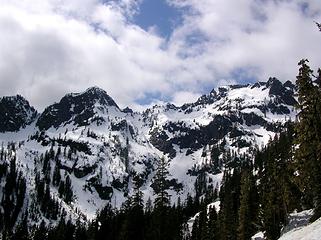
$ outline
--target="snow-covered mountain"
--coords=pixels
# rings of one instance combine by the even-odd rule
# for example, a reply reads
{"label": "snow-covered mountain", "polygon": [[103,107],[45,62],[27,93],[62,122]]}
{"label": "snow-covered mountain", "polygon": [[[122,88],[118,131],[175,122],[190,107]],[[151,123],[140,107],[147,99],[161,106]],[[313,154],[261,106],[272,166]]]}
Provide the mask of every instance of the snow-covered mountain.
{"label": "snow-covered mountain", "polygon": [[15,96],[0,97],[0,132],[10,132],[17,131],[21,128],[25,127],[30,124],[36,119],[37,115],[37,111],[30,105],[26,99],[19,95]]}
{"label": "snow-covered mountain", "polygon": [[[22,96],[0,98],[0,139],[3,151],[16,158],[17,165],[25,177],[27,190],[24,205],[34,204],[33,200],[38,193],[39,179],[45,179],[51,198],[60,203],[65,210],[71,215],[93,218],[98,210],[104,206],[107,202],[111,202],[113,206],[120,207],[132,190],[132,178],[139,179],[145,200],[152,196],[155,162],[163,156],[169,161],[169,172],[168,187],[173,203],[179,197],[184,200],[188,194],[195,195],[195,182],[202,176],[207,187],[216,187],[221,181],[223,168],[233,166],[226,159],[226,153],[238,156],[244,154],[251,155],[254,150],[266,144],[282,127],[285,122],[295,118],[295,87],[290,81],[283,83],[272,77],[266,82],[260,82],[250,85],[237,85],[215,88],[208,94],[201,96],[196,102],[177,106],[170,104],[157,105],[142,112],[134,112],[127,108],[122,110],[105,91],[96,87],[90,88],[83,93],[67,94],[59,102],[49,106],[39,115]],[[71,202],[60,193],[58,180],[64,183],[70,182],[72,191]],[[0,165],[9,164],[12,158],[1,159]],[[44,216],[40,206],[37,215]]]}

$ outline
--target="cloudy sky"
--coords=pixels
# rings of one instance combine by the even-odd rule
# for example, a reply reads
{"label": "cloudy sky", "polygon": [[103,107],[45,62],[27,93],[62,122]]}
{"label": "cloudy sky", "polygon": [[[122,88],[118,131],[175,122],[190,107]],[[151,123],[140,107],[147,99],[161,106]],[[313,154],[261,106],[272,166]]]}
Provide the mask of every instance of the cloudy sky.
{"label": "cloudy sky", "polygon": [[320,0],[104,0],[0,0],[0,95],[9,95],[22,94],[40,111],[48,104],[57,101],[67,92],[79,92],[91,86],[98,86],[106,90],[121,107],[129,106],[139,109],[143,106],[162,101],[168,101],[178,104],[192,101],[201,94],[209,92],[213,87],[231,83],[243,83],[266,80],[270,76],[278,77],[281,81],[294,80],[298,70],[297,63],[301,58],[308,58],[314,70],[321,65],[321,34],[317,29],[313,21],[321,21],[321,7]]}

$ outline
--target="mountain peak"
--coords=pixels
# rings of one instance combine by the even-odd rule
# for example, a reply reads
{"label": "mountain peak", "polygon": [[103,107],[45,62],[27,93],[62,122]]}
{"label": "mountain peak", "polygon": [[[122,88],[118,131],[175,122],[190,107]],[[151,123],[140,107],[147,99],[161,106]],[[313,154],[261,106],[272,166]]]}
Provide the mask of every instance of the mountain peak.
{"label": "mountain peak", "polygon": [[86,89],[84,93],[96,95],[104,94],[107,95],[107,92],[101,88],[97,86],[92,86],[94,87],[90,87]]}
{"label": "mountain peak", "polygon": [[0,132],[13,131],[17,131],[21,128],[24,127],[34,121],[37,115],[37,111],[33,108],[25,98],[20,95],[16,95],[14,96],[5,96],[0,99],[0,110],[1,114],[0,119]]}
{"label": "mountain peak", "polygon": [[98,106],[100,109],[104,108],[113,107],[120,111],[118,106],[112,98],[108,95],[106,91],[98,87],[91,87],[80,93],[73,93],[65,95],[59,102],[47,107],[38,120],[37,125],[40,129],[48,129],[52,126],[56,128],[63,124],[68,123],[72,121],[77,125],[81,126],[90,124],[90,120],[95,114],[97,110],[95,110]]}
{"label": "mountain peak", "polygon": [[91,105],[95,104],[97,102],[102,105],[107,106],[114,106],[119,109],[119,108],[115,101],[108,95],[106,91],[96,86],[92,86],[94,87],[87,88],[84,92],[76,93],[72,93],[65,95],[66,96],[61,99],[61,101],[68,101],[66,102],[74,101],[79,102],[79,101],[87,103]]}
{"label": "mountain peak", "polygon": [[274,77],[270,77],[266,83],[266,86],[269,87],[275,86],[278,85],[283,85],[281,82],[281,81]]}

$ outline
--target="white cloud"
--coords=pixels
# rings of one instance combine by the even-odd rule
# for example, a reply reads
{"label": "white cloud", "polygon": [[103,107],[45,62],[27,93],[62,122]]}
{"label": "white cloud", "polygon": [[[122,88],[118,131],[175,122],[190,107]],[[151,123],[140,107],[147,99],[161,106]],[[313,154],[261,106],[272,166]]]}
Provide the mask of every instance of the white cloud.
{"label": "white cloud", "polygon": [[[164,99],[170,99],[177,104],[196,99],[198,94],[204,91],[204,86],[214,86],[235,81],[234,76],[236,69],[245,71],[244,76],[256,77],[261,80],[265,80],[270,76],[276,76],[283,80],[294,79],[297,72],[297,61],[302,58],[309,58],[314,68],[321,65],[321,37],[312,20],[321,20],[321,6],[318,0],[305,1],[301,0],[277,1],[253,0],[166,0],[179,8],[184,7],[183,23],[175,28],[168,41],[152,30],[146,31],[130,22],[139,9],[140,0],[115,0],[104,3],[97,0],[85,0],[80,2],[75,0],[62,1],[58,0],[0,0],[0,85],[0,95],[22,94],[40,109],[63,96],[67,92],[81,91],[93,85],[102,87],[122,106],[129,106],[140,108],[135,101],[150,95],[157,95]],[[152,103],[162,99],[151,99]]]}
{"label": "white cloud", "polygon": [[[214,77],[227,76],[235,69],[246,68],[257,69],[255,75],[263,80],[272,75],[284,79],[294,79],[297,71],[297,61],[302,58],[309,58],[315,67],[321,63],[321,55],[316,53],[321,51],[320,41],[321,37],[312,20],[320,20],[321,7],[317,0],[307,1],[264,1],[242,0],[238,1],[226,0],[171,0],[172,4],[179,6],[188,6],[192,8],[191,14],[186,16],[184,24],[175,31],[171,40],[177,52],[186,52],[185,49],[192,48],[196,49],[197,57],[193,56],[190,60],[197,59],[197,64],[204,66],[208,65]],[[190,46],[186,38],[193,32],[203,36],[206,40],[195,46]],[[301,7],[304,3],[308,4],[304,14]]]}
{"label": "white cloud", "polygon": [[194,93],[185,91],[179,91],[174,94],[172,102],[177,106],[180,106],[186,103],[192,103],[196,101],[202,94],[198,93]]}

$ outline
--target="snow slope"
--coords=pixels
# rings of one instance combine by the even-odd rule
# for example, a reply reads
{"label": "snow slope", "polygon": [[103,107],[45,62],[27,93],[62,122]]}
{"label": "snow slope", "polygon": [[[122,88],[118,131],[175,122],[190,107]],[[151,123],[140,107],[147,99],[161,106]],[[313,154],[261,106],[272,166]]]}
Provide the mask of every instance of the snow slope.
{"label": "snow slope", "polygon": [[[320,240],[321,238],[321,218],[308,225],[304,226],[297,227],[286,233],[279,238],[279,240]],[[311,211],[305,211],[298,214],[302,215],[301,216],[301,218],[307,216],[311,216]]]}

